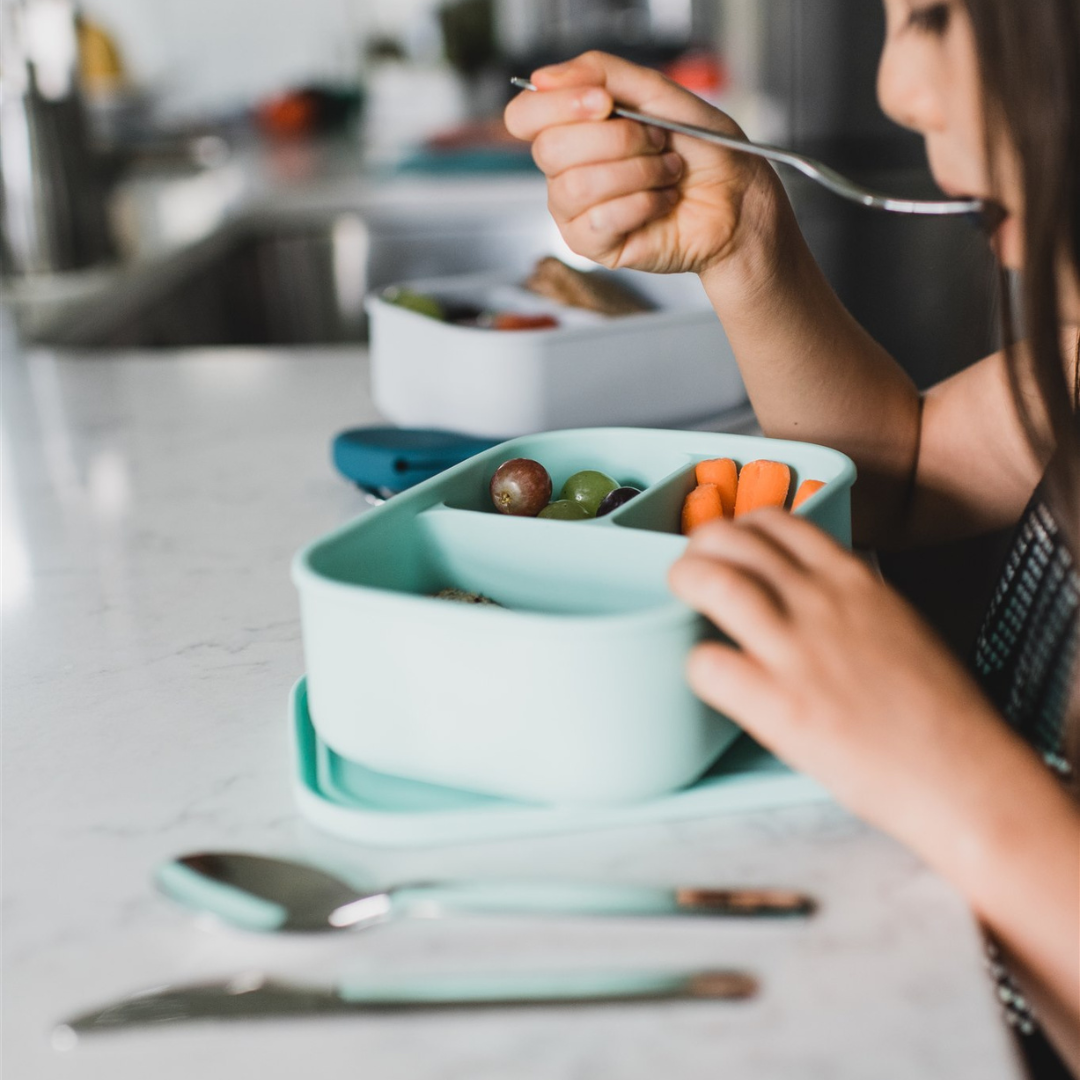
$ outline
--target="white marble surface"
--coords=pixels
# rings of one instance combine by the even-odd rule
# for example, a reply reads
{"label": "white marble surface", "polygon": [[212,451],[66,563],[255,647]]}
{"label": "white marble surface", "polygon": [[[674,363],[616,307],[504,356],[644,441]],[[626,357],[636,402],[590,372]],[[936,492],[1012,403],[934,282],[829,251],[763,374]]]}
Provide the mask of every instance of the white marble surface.
{"label": "white marble surface", "polygon": [[[640,1080],[748,1077],[758,1080],[1003,1080],[1020,1076],[983,969],[976,927],[957,895],[904,851],[831,805],[612,832],[434,851],[361,851],[317,833],[298,818],[290,792],[285,717],[288,690],[303,664],[289,558],[301,544],[362,510],[361,498],[329,467],[328,438],[343,426],[374,421],[359,351],[133,354],[94,358],[19,352],[7,336],[3,351],[3,1074],[6,1080],[203,1080],[355,1075],[370,1080]],[[182,851],[227,847],[292,854],[384,882],[443,874],[541,874],[671,883],[773,882],[808,889],[821,898],[822,913],[809,923],[708,924],[511,920],[399,925],[333,938],[266,938],[201,923],[156,894],[149,880],[154,865]],[[47,1039],[54,1021],[138,987],[265,967],[280,972],[644,964],[746,966],[762,977],[762,995],[744,1005],[684,1004],[401,1017],[362,1017],[183,1027],[97,1038],[60,1055]]]}

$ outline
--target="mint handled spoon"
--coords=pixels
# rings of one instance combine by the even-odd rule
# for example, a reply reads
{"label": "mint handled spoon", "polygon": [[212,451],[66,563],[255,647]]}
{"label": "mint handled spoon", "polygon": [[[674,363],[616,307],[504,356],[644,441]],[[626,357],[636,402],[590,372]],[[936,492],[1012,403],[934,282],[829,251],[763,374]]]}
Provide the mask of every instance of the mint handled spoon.
{"label": "mint handled spoon", "polygon": [[502,880],[413,884],[364,891],[320,869],[288,859],[234,852],[205,852],[183,856],[160,866],[155,875],[157,886],[174,900],[245,929],[260,931],[320,931],[358,929],[401,918],[439,918],[460,914],[556,916],[747,917],[809,916],[817,907],[811,898],[795,890],[765,888],[725,889],[661,887],[598,883]]}

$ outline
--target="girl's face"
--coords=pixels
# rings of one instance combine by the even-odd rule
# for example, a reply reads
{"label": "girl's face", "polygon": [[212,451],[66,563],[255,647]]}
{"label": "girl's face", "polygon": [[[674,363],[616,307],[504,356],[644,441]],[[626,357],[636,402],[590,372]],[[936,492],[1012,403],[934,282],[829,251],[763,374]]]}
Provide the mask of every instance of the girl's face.
{"label": "girl's face", "polygon": [[975,43],[970,20],[962,0],[884,0],[888,32],[878,72],[878,97],[884,112],[897,122],[924,135],[930,168],[938,185],[951,196],[993,197],[1009,214],[992,239],[1000,262],[1012,270],[1023,266],[1023,237],[1021,229],[1023,198],[1018,161],[1011,143],[1004,135],[991,146],[996,172],[992,182],[987,155],[983,104]]}

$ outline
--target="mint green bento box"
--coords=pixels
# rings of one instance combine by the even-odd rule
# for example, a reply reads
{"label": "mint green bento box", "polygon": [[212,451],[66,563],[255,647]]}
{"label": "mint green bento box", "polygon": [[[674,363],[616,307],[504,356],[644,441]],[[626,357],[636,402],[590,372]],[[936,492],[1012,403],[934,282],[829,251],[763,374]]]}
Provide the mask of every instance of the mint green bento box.
{"label": "mint green bento box", "polygon": [[[382,772],[521,800],[561,804],[613,804],[655,797],[693,782],[739,734],[736,725],[700,703],[684,682],[687,650],[707,632],[706,622],[668,593],[666,571],[686,545],[678,530],[682,500],[694,484],[693,466],[701,459],[732,456],[738,464],[764,457],[792,466],[793,489],[806,477],[826,482],[797,512],[850,544],[850,490],[856,471],[846,455],[819,445],[704,432],[602,428],[550,432],[509,440],[408,490],[298,552],[292,576],[298,589],[311,718],[318,735],[336,754]],[[514,457],[534,457],[551,472],[556,496],[568,475],[593,468],[644,491],[606,517],[580,522],[508,517],[493,511],[487,484],[499,463]],[[490,596],[503,607],[456,603],[432,597],[447,586]]]}

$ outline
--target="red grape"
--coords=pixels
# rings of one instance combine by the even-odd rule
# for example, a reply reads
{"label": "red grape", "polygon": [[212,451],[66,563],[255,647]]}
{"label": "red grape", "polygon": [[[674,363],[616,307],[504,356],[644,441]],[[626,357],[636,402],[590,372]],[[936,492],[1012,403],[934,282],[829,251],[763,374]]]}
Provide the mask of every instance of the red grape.
{"label": "red grape", "polygon": [[500,513],[517,516],[536,516],[549,502],[552,492],[552,480],[546,469],[536,460],[525,458],[515,458],[503,463],[497,470],[491,480],[489,488],[494,506]]}

